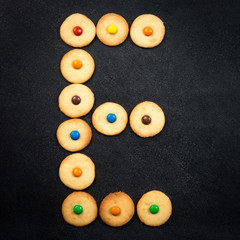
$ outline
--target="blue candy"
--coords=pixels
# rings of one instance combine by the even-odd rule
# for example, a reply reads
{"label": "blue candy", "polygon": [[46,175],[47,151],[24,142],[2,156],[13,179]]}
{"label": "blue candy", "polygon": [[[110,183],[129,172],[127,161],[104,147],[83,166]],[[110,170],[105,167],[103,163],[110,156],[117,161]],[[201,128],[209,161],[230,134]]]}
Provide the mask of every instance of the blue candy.
{"label": "blue candy", "polygon": [[115,122],[117,118],[115,114],[111,113],[110,112],[107,116],[107,121],[111,123],[114,123]]}
{"label": "blue candy", "polygon": [[71,136],[72,140],[78,140],[80,137],[80,133],[76,130],[72,131],[70,134],[70,138]]}

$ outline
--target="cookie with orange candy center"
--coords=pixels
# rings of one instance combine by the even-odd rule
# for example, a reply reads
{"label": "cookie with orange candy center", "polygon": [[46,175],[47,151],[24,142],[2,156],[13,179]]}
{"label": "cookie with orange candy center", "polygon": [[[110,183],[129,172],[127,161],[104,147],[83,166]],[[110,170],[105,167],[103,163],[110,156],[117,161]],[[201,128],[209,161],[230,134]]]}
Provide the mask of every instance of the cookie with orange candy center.
{"label": "cookie with orange candy center", "polygon": [[113,227],[119,227],[126,224],[130,221],[133,216],[135,211],[135,207],[133,202],[132,200],[126,193],[122,192],[113,192],[115,193],[111,193],[105,197],[102,201],[100,205],[99,212],[99,214],[103,222]]}
{"label": "cookie with orange candy center", "polygon": [[144,48],[152,48],[160,44],[162,41],[164,37],[165,33],[165,28],[164,24],[162,20],[156,16],[151,14],[145,14],[138,16],[133,22],[130,31],[130,36],[133,42],[137,45]]}

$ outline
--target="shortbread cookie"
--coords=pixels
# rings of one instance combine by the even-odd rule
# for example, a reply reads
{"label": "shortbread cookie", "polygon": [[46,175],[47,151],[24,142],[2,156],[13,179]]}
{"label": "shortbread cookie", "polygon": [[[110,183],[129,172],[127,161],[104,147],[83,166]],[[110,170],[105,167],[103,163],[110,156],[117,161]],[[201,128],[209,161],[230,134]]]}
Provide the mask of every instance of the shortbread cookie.
{"label": "shortbread cookie", "polygon": [[67,44],[73,47],[82,47],[86,46],[92,42],[95,36],[96,32],[95,26],[93,22],[88,18],[84,15],[77,13],[70,15],[62,24],[60,28],[60,35],[63,41]]}
{"label": "shortbread cookie", "polygon": [[165,118],[164,113],[160,107],[155,103],[149,101],[145,101],[137,105],[132,111],[130,115],[130,125],[132,129],[135,133],[141,137],[151,137],[157,134],[163,129],[165,122]]}
{"label": "shortbread cookie", "polygon": [[95,199],[89,194],[85,192],[73,192],[63,201],[62,208],[62,213],[64,220],[68,223],[77,227],[80,227],[88,225],[96,219],[98,211],[97,205]]}
{"label": "shortbread cookie", "polygon": [[135,211],[135,207],[133,202],[131,198],[126,194],[123,192],[114,192],[116,193],[111,193],[105,197],[102,201],[100,205],[99,212],[99,214],[101,218],[106,224],[111,226],[114,227],[118,227],[124,225],[130,221],[133,216]]}
{"label": "shortbread cookie", "polygon": [[145,14],[138,16],[133,22],[130,31],[130,35],[133,42],[137,45],[144,48],[152,48],[160,44],[162,41],[164,37],[165,33],[165,28],[164,24],[161,19],[154,15],[150,14]]}
{"label": "shortbread cookie", "polygon": [[97,24],[97,35],[100,41],[106,45],[111,46],[115,46],[120,44],[125,41],[128,35],[129,29],[128,23],[126,21],[123,17],[117,14],[111,13],[109,13],[100,18],[100,19]]}
{"label": "shortbread cookie", "polygon": [[65,149],[72,152],[79,151],[86,147],[90,142],[92,137],[92,133],[91,129],[88,124],[84,121],[80,119],[70,119],[60,124],[57,130],[57,138],[60,145]]}
{"label": "shortbread cookie", "polygon": [[154,190],[144,194],[139,201],[137,205],[137,213],[140,220],[145,224],[151,226],[159,226],[165,223],[170,217],[172,213],[172,205],[170,199],[162,192],[155,190]]}
{"label": "shortbread cookie", "polygon": [[60,69],[63,76],[66,80],[72,83],[83,83],[89,80],[93,74],[95,69],[95,63],[91,55],[85,51],[80,49],[74,49],[65,54],[61,60]]}
{"label": "shortbread cookie", "polygon": [[81,84],[72,84],[64,88],[59,96],[59,107],[62,112],[66,115],[72,118],[75,118],[83,116],[90,112],[94,104],[94,95],[92,91],[86,86]]}
{"label": "shortbread cookie", "polygon": [[122,132],[126,127],[128,119],[128,117],[127,113],[124,108],[120,105],[116,103],[111,102],[107,102],[103,104],[96,108],[92,116],[92,122],[95,129],[103,134],[108,135],[116,135]]}
{"label": "shortbread cookie", "polygon": [[66,157],[62,162],[59,168],[59,176],[64,185],[65,185],[70,188],[76,190],[81,190],[86,188],[91,185],[94,180],[95,176],[95,166],[91,159],[87,156],[83,154],[77,153],[76,153]]}

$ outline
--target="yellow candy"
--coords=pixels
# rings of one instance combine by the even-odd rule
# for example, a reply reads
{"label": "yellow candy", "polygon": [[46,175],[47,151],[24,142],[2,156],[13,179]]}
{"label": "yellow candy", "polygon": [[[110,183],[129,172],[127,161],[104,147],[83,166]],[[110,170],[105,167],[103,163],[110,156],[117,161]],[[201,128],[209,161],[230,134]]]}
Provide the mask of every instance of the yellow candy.
{"label": "yellow candy", "polygon": [[116,26],[112,24],[107,27],[107,31],[111,34],[115,34],[117,31],[118,30]]}

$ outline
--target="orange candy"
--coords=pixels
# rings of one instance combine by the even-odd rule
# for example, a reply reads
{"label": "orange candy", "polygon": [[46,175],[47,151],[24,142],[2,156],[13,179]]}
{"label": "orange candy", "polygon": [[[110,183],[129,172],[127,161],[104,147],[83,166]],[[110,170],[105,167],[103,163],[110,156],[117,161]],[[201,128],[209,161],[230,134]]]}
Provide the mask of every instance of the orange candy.
{"label": "orange candy", "polygon": [[82,171],[79,167],[75,167],[72,172],[75,177],[77,177],[81,176],[82,172]]}
{"label": "orange candy", "polygon": [[82,62],[79,60],[74,60],[72,63],[73,67],[76,69],[80,69],[82,66]]}
{"label": "orange candy", "polygon": [[119,207],[115,206],[111,208],[111,214],[115,216],[119,215],[121,211]]}
{"label": "orange candy", "polygon": [[143,29],[143,33],[147,36],[148,36],[152,35],[153,31],[154,30],[150,27],[148,26]]}

